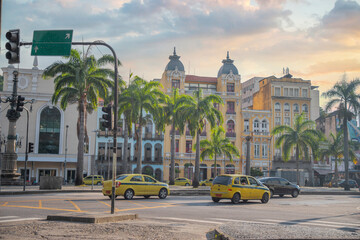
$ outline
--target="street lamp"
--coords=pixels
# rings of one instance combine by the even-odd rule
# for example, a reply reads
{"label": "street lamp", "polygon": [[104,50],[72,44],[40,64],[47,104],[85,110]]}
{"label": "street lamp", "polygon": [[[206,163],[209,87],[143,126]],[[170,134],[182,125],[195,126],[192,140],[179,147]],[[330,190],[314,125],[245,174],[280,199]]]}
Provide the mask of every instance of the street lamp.
{"label": "street lamp", "polygon": [[64,185],[66,185],[66,172],[67,156],[67,152],[68,148],[67,147],[67,143],[68,131],[69,125],[66,125],[66,130],[65,145],[65,152],[64,167],[64,171],[63,175],[64,181]]}

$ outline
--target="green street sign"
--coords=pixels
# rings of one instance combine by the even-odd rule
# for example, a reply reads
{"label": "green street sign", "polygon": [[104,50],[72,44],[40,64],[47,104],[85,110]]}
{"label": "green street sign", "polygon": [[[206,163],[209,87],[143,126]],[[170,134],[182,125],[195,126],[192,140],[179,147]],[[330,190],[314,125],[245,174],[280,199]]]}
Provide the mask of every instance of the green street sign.
{"label": "green street sign", "polygon": [[40,31],[33,31],[33,38],[31,54],[33,56],[70,56],[71,46],[72,40],[73,30],[42,30]]}

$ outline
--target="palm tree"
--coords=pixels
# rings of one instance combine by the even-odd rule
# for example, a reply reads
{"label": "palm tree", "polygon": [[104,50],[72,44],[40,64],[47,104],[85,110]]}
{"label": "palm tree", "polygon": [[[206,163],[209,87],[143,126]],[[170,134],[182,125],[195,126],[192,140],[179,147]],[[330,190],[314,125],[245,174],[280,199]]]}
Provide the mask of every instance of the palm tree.
{"label": "palm tree", "polygon": [[212,131],[210,140],[205,139],[200,141],[200,147],[202,151],[200,155],[200,159],[203,161],[207,156],[211,159],[215,158],[214,159],[214,169],[215,173],[214,177],[216,177],[217,173],[217,156],[222,155],[224,155],[223,154],[229,158],[232,163],[233,158],[233,154],[239,157],[239,150],[230,142],[228,138],[225,137],[225,132],[224,128],[220,126],[221,127],[215,127]]}
{"label": "palm tree", "polygon": [[106,97],[109,93],[109,89],[113,88],[114,84],[113,80],[114,76],[114,72],[112,70],[100,67],[115,61],[111,55],[105,55],[97,61],[94,56],[81,55],[81,53],[76,50],[72,49],[70,56],[64,58],[69,59],[66,63],[59,61],[52,64],[45,69],[43,75],[44,78],[54,77],[55,89],[54,93],[52,97],[52,102],[56,104],[60,99],[60,107],[65,111],[69,103],[70,104],[77,104],[79,113],[78,120],[79,124],[78,139],[78,146],[76,174],[75,185],[81,185],[83,181],[83,162],[85,131],[85,121],[87,114],[87,109],[97,109],[98,97]]}
{"label": "palm tree", "polygon": [[[336,136],[335,137],[333,133],[330,133],[329,139],[327,139],[319,151],[321,161],[326,156],[331,157],[329,156],[333,156],[335,159],[335,171],[334,178],[335,186],[337,186],[338,182],[338,163],[344,155],[344,136],[342,131],[341,131],[336,134]],[[356,159],[356,156],[353,148],[351,144],[350,143],[349,154],[351,158],[352,159]]]}
{"label": "palm tree", "polygon": [[356,94],[357,87],[360,86],[360,79],[355,79],[349,82],[346,81],[346,75],[344,75],[342,80],[336,83],[333,88],[326,92],[322,94],[323,97],[332,99],[326,104],[325,110],[327,111],[331,110],[334,106],[338,105],[340,110],[340,115],[343,119],[342,124],[342,130],[344,134],[344,151],[345,173],[345,185],[344,190],[351,190],[348,183],[349,177],[349,146],[348,127],[347,123],[352,117],[353,113],[357,114],[360,109],[360,104],[359,102],[360,98],[358,94]]}
{"label": "palm tree", "polygon": [[290,156],[291,151],[295,146],[295,156],[297,172],[297,183],[299,186],[299,160],[300,154],[304,154],[305,159],[309,159],[309,150],[311,150],[315,159],[318,147],[318,141],[321,137],[321,133],[314,129],[316,124],[310,120],[305,120],[305,116],[304,113],[295,118],[294,126],[283,125],[277,126],[273,129],[271,134],[274,135],[283,134],[277,138],[274,145],[278,148],[282,146],[282,150],[284,161],[288,161]]}
{"label": "palm tree", "polygon": [[223,119],[222,113],[214,107],[214,103],[223,104],[223,100],[218,96],[212,94],[204,97],[201,89],[193,92],[194,97],[185,102],[186,107],[184,113],[187,118],[188,125],[190,132],[193,137],[196,135],[196,146],[195,169],[195,175],[193,181],[193,187],[196,188],[199,186],[200,166],[200,135],[206,125],[206,121],[210,123],[211,128],[215,127],[217,123],[222,125]]}
{"label": "palm tree", "polygon": [[179,95],[179,92],[177,88],[174,88],[171,97],[167,96],[164,106],[164,123],[171,126],[171,153],[170,176],[170,180],[169,184],[174,186],[175,174],[175,131],[177,128],[181,134],[184,130],[185,123],[186,121],[186,117],[183,113],[186,106],[185,103],[191,101],[191,96],[185,95]]}
{"label": "palm tree", "polygon": [[141,173],[142,167],[142,129],[145,125],[150,114],[154,116],[157,114],[157,109],[160,107],[161,99],[164,98],[164,94],[160,91],[161,83],[153,81],[148,82],[137,76],[136,75],[134,79],[131,83],[128,88],[123,91],[119,98],[119,105],[120,111],[124,112],[127,111],[126,117],[128,118],[127,123],[129,124],[130,119],[135,124],[135,128],[134,126],[137,154],[137,164],[136,173]]}

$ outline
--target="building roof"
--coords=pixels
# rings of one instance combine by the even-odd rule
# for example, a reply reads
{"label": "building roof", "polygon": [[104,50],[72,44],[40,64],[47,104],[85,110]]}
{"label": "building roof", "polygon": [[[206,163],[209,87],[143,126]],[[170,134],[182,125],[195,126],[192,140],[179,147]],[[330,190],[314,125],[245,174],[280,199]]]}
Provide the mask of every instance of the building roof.
{"label": "building roof", "polygon": [[222,74],[229,74],[231,70],[234,75],[238,75],[238,71],[234,64],[233,65],[234,60],[231,60],[229,57],[229,52],[227,52],[227,58],[222,61],[223,65],[219,70],[218,73],[217,77],[219,78]]}
{"label": "building roof", "polygon": [[184,71],[184,66],[180,60],[179,61],[180,56],[176,55],[176,50],[174,46],[174,50],[173,55],[170,55],[169,57],[170,61],[167,65],[165,69],[165,71],[171,70],[172,71],[176,69],[176,67],[178,71]]}
{"label": "building roof", "polygon": [[217,83],[217,78],[213,77],[206,77],[191,75],[186,75],[185,82],[188,83],[192,82],[201,83],[206,83],[213,84]]}

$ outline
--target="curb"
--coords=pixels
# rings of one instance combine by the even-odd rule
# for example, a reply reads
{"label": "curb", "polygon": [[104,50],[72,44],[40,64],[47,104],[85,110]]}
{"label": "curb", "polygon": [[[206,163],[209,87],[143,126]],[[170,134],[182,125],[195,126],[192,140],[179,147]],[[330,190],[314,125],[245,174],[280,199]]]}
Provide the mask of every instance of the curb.
{"label": "curb", "polygon": [[71,213],[73,214],[61,215],[49,215],[47,216],[47,220],[52,221],[66,221],[71,222],[92,223],[105,223],[122,221],[127,220],[133,220],[138,218],[138,214],[122,214],[106,215],[102,213],[103,214],[93,214],[95,213],[90,214],[82,213],[83,214],[75,213]]}

